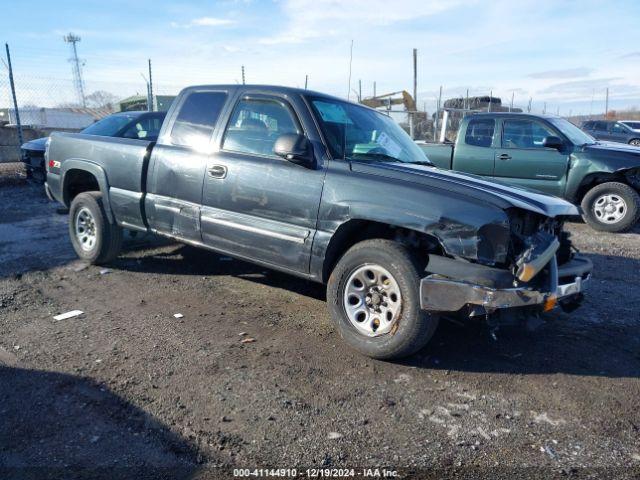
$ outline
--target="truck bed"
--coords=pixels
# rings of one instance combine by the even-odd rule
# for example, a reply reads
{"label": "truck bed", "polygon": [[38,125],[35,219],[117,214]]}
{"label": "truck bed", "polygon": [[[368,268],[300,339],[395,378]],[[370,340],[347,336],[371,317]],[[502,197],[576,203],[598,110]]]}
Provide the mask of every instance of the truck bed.
{"label": "truck bed", "polygon": [[[77,166],[86,172],[88,163],[91,172],[103,191],[109,191],[108,199],[103,200],[110,203],[110,209],[118,223],[129,228],[145,228],[143,195],[146,190],[146,176],[150,152],[154,142],[132,139],[53,132],[48,155],[49,162],[47,180],[49,190],[54,197],[68,206],[70,200],[64,196],[64,182],[66,177],[74,174],[73,170]],[[59,167],[51,167],[51,161],[59,162]]]}

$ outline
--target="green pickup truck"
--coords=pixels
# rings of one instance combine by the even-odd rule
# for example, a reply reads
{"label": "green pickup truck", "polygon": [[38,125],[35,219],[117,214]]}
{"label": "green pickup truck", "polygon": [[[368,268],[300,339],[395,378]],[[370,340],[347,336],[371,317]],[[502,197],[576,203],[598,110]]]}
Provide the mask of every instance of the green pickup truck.
{"label": "green pickup truck", "polygon": [[417,142],[430,161],[440,168],[459,171],[489,177],[497,181],[540,191],[561,197],[581,207],[584,220],[595,229],[612,232],[623,232],[632,228],[640,217],[640,148],[617,143],[599,142],[568,121],[559,117],[514,113],[472,113],[462,118],[455,144]]}

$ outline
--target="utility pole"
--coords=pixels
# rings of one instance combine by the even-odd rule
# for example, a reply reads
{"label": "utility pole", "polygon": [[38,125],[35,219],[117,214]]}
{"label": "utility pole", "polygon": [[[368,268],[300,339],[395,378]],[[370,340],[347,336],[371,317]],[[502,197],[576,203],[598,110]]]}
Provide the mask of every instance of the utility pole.
{"label": "utility pole", "polygon": [[350,49],[349,65],[348,72],[348,94],[347,99],[349,100],[350,99],[351,87],[351,80],[352,68],[353,50],[353,46],[354,42],[353,39],[351,40]]}
{"label": "utility pole", "polygon": [[357,81],[359,82],[358,99],[359,102],[361,102],[362,98],[362,82],[361,80]]}
{"label": "utility pole", "polygon": [[77,48],[77,43],[81,41],[80,37],[71,33],[63,37],[65,42],[71,45],[72,56],[69,60],[72,64],[75,87],[81,106],[86,107],[86,103],[83,78],[82,77],[81,62],[78,57]]}
{"label": "utility pole", "polygon": [[547,106],[546,102],[544,102],[543,107],[543,115],[546,114],[546,104]]}
{"label": "utility pole", "polygon": [[414,101],[417,105],[417,55],[417,50],[415,47],[413,50],[413,91]]}
{"label": "utility pole", "polygon": [[374,81],[373,84],[373,96],[375,99],[376,95],[376,81]]}
{"label": "utility pole", "polygon": [[150,92],[150,86],[149,82],[145,76],[143,75],[145,74],[140,73],[141,76],[145,82],[147,93],[147,111],[151,111],[152,98]]}
{"label": "utility pole", "polygon": [[23,134],[20,119],[15,87],[11,60],[9,47],[8,43],[5,44],[6,50],[7,62],[7,66],[9,73],[10,89],[11,87],[12,96],[16,117],[16,123],[18,135],[19,143],[21,146],[23,143]]}
{"label": "utility pole", "polygon": [[530,97],[527,108],[527,112],[530,113],[532,108],[532,97]]}
{"label": "utility pole", "polygon": [[148,59],[148,63],[149,83],[149,89],[150,105],[148,106],[148,110],[150,111],[154,111],[154,104],[153,85],[152,70],[151,59]]}
{"label": "utility pole", "polygon": [[308,75],[309,74],[305,75],[305,90],[307,90],[308,84]]}
{"label": "utility pole", "polygon": [[[415,106],[414,110],[418,109],[417,108],[417,50],[415,47],[413,50],[413,96]],[[415,115],[413,112],[409,112],[409,123],[410,137],[415,140]]]}
{"label": "utility pole", "polygon": [[468,109],[470,108],[469,101],[469,90],[467,87],[466,92],[466,94],[464,106],[464,109]]}
{"label": "utility pole", "polygon": [[609,102],[609,89],[607,86],[606,90],[605,103],[605,118],[609,117],[608,116]]}
{"label": "utility pole", "polygon": [[512,92],[511,102],[510,103],[509,112],[512,112],[513,108],[514,100],[514,93],[516,92]]}
{"label": "utility pole", "polygon": [[243,64],[241,67],[242,84],[244,85],[245,83],[245,68]]}
{"label": "utility pole", "polygon": [[490,90],[489,102],[487,111],[490,112],[491,112],[492,100],[492,90]]}

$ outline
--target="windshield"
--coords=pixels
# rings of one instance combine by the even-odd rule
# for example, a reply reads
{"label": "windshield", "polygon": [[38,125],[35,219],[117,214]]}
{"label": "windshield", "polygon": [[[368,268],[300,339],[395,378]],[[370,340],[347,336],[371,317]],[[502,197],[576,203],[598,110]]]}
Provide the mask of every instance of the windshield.
{"label": "windshield", "polygon": [[585,132],[567,120],[559,118],[552,118],[548,120],[557,128],[575,145],[581,146],[587,144],[592,144],[596,143],[595,138]]}
{"label": "windshield", "polygon": [[93,124],[81,131],[81,133],[91,135],[110,136],[114,136],[135,117],[131,115],[112,115]]}
{"label": "windshield", "polygon": [[388,116],[376,111],[347,102],[324,98],[310,98],[311,102],[333,157],[337,158],[352,159],[356,158],[367,161],[398,161],[408,163],[431,163],[422,151],[396,122]]}
{"label": "windshield", "polygon": [[640,122],[634,122],[627,121],[623,122],[620,122],[632,129],[640,129]]}

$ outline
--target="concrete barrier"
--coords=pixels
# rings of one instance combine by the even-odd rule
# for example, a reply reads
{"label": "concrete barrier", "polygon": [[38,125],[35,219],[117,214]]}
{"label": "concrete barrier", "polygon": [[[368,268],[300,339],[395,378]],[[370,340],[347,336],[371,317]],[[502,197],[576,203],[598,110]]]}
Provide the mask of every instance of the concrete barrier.
{"label": "concrete barrier", "polygon": [[[0,127],[0,163],[18,162],[21,160],[20,155],[20,145],[17,128],[14,126],[9,126],[5,125]],[[41,129],[30,127],[23,127],[23,141],[26,142],[34,139],[48,136],[54,129]],[[56,131],[79,131],[77,130],[62,130],[56,129]]]}

